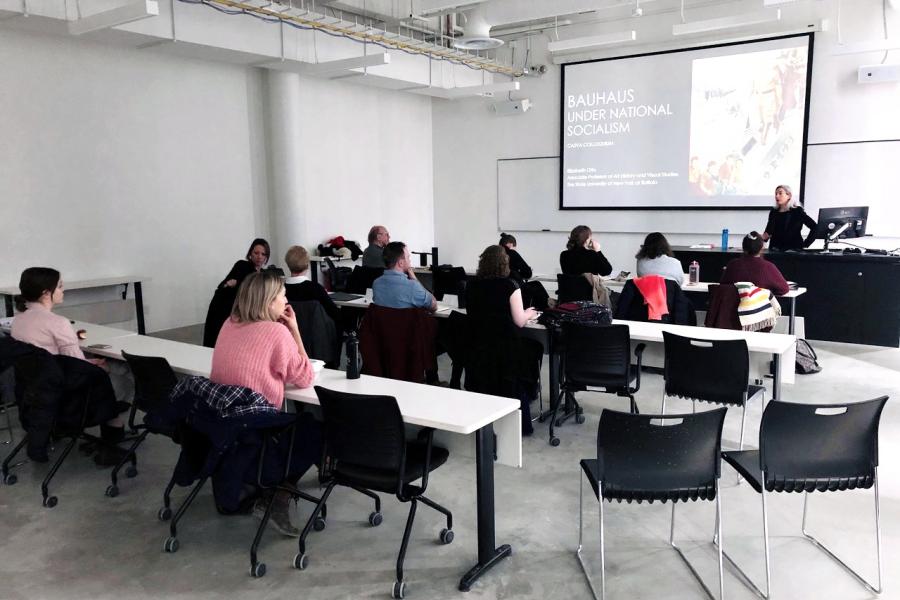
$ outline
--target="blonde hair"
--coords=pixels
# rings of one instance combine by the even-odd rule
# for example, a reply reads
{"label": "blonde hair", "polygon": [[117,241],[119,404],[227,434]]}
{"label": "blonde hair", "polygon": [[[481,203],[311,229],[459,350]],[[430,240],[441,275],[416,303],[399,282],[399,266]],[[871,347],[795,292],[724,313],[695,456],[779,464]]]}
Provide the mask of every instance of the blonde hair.
{"label": "blonde hair", "polygon": [[294,245],[289,248],[285,256],[285,261],[289,269],[293,273],[300,273],[305,271],[310,267],[309,253],[303,246]]}
{"label": "blonde hair", "polygon": [[284,289],[283,279],[275,272],[266,270],[248,275],[241,284],[238,290],[236,299],[231,312],[231,318],[240,323],[247,323],[265,321],[276,321],[280,315],[272,315],[270,308],[272,303]]}
{"label": "blonde hair", "polygon": [[789,185],[781,184],[776,187],[775,190],[776,194],[779,189],[781,189],[789,196],[788,207],[791,208],[795,208],[799,206],[799,202],[795,199],[793,194],[792,189]]}

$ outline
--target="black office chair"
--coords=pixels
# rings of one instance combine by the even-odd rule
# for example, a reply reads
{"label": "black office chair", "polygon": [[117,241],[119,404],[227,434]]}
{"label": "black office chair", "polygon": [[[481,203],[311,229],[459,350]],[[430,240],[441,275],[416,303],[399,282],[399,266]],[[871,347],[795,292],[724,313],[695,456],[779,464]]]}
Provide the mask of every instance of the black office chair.
{"label": "black office chair", "polygon": [[682,336],[663,331],[665,359],[664,376],[665,381],[661,411],[665,415],[667,397],[672,396],[691,400],[695,411],[697,401],[728,406],[741,407],[741,427],[738,449],[743,449],[745,423],[747,403],[759,397],[762,406],[765,392],[764,386],[749,385],[749,351],[745,339],[727,340],[715,340],[699,339]]}
{"label": "black office chair", "polygon": [[338,368],[340,363],[342,340],[342,333],[339,326],[326,312],[321,303],[315,299],[305,301],[293,301],[289,302],[295,314],[300,331],[303,332],[303,340],[304,348],[310,358],[318,359],[324,361],[329,368]]}
{"label": "black office chair", "polygon": [[[888,396],[883,396],[872,400],[841,405],[805,404],[770,401],[763,413],[759,436],[759,450],[727,451],[722,453],[723,459],[748,481],[753,490],[761,494],[766,582],[764,594],[725,552],[724,557],[743,577],[744,582],[761,598],[771,598],[771,577],[767,503],[767,492],[804,492],[804,504],[801,531],[805,538],[839,564],[871,593],[882,593],[882,566],[879,493],[878,488],[878,431],[881,415]],[[874,486],[877,565],[877,586],[871,584],[807,531],[806,524],[809,493],[873,488]]]}
{"label": "black office chair", "polygon": [[[298,553],[294,559],[294,567],[301,571],[307,568],[306,539],[321,505],[325,503],[336,485],[396,494],[399,501],[411,503],[396,567],[397,579],[392,588],[392,598],[403,598],[406,592],[406,584],[403,579],[403,564],[417,507],[419,501],[445,515],[448,526],[439,533],[440,543],[447,544],[453,542],[452,517],[450,511],[424,496],[427,487],[429,473],[444,464],[449,456],[448,450],[432,445],[434,431],[431,427],[420,430],[417,441],[406,442],[404,424],[396,399],[392,397],[343,393],[316,386],[325,425],[325,443],[323,480],[328,486],[300,536]],[[419,486],[412,484],[421,478]]]}
{"label": "black office chair", "polygon": [[371,267],[356,265],[349,277],[346,289],[346,292],[354,294],[365,294],[367,289],[371,288],[374,281],[383,275],[385,269],[382,267]]}
{"label": "black office chair", "polygon": [[[646,344],[638,344],[634,351],[636,365],[631,364],[631,345],[628,325],[591,326],[564,321],[560,338],[560,389],[558,397],[553,400],[549,429],[549,444],[557,447],[561,441],[554,434],[554,426],[558,426],[573,415],[578,424],[584,423],[583,410],[573,398],[576,391],[599,391],[629,398],[631,412],[639,413],[634,396],[639,390],[642,355]],[[557,414],[565,396],[567,404],[571,405],[563,416],[557,419]]]}
{"label": "black office chair", "polygon": [[468,277],[463,267],[454,267],[450,265],[442,265],[432,268],[433,274],[433,294],[436,300],[443,300],[444,294],[449,294],[456,295],[460,303],[459,308],[465,308],[465,293]]}
{"label": "black office chair", "polygon": [[578,301],[593,301],[593,288],[584,275],[573,275],[557,274],[557,294],[559,303]]}
{"label": "black office chair", "polygon": [[[638,415],[608,410],[602,410],[597,435],[597,459],[585,459],[580,462],[582,472],[587,478],[599,503],[601,580],[599,597],[582,555],[583,527],[583,489],[584,477],[580,477],[579,536],[576,554],[595,598],[605,599],[605,565],[604,500],[622,502],[672,502],[669,543],[685,563],[710,598],[715,597],[675,542],[675,503],[702,500],[716,502],[716,529],[721,540],[721,500],[719,494],[721,436],[726,409],[721,408],[695,414],[673,415]],[[724,598],[723,555],[720,544],[718,560],[719,584],[719,599]]]}
{"label": "black office chair", "polygon": [[[169,394],[177,382],[177,378],[167,360],[161,357],[148,357],[133,355],[122,350],[122,355],[128,364],[134,379],[135,394],[128,420],[129,428],[132,432],[141,432],[111,473],[111,483],[106,490],[106,497],[115,497],[119,495],[118,473],[127,462],[131,462],[131,466],[126,471],[126,476],[133,479],[138,473],[136,466],[136,451],[150,433],[164,435],[171,439],[175,434],[174,430],[157,426],[153,416],[164,410],[169,405]],[[163,510],[171,514],[169,495],[172,489],[171,485],[166,488],[164,496],[164,506],[159,515],[163,521]],[[145,417],[143,424],[136,424],[135,420],[138,409],[150,417]]]}
{"label": "black office chair", "polygon": [[[666,301],[668,312],[657,322],[697,326],[696,312],[687,295],[676,282],[665,278],[664,283],[666,290]],[[635,284],[633,279],[629,279],[625,283],[615,307],[614,318],[624,320],[648,322],[649,318],[648,308],[643,295]]]}

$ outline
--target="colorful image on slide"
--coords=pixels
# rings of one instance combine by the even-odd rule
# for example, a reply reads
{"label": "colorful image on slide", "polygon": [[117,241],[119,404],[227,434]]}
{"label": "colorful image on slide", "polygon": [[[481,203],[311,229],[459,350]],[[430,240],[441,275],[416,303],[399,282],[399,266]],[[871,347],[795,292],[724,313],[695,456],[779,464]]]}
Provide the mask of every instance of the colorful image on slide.
{"label": "colorful image on slide", "polygon": [[769,195],[777,183],[799,184],[801,173],[801,154],[798,150],[802,142],[807,73],[807,53],[805,48],[789,48],[746,54],[699,59],[692,61],[692,71],[689,180],[692,193],[697,196],[742,195]]}

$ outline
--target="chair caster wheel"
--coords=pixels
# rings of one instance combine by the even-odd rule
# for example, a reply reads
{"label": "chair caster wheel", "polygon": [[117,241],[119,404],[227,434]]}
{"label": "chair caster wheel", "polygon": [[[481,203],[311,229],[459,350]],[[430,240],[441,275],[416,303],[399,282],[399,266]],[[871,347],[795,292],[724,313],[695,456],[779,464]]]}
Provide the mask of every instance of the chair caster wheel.
{"label": "chair caster wheel", "polygon": [[179,548],[179,541],[174,537],[170,537],[165,540],[164,547],[164,551],[167,553],[175,553]]}
{"label": "chair caster wheel", "polygon": [[9,473],[4,477],[3,482],[4,484],[9,485],[13,485],[17,483],[17,477],[15,474]]}
{"label": "chair caster wheel", "polygon": [[42,502],[43,506],[48,508],[52,508],[56,506],[58,502],[57,496],[49,496],[44,498]]}
{"label": "chair caster wheel", "polygon": [[321,517],[317,517],[313,523],[313,527],[314,531],[318,532],[323,531],[326,527],[326,520]]}
{"label": "chair caster wheel", "polygon": [[371,526],[376,527],[380,525],[383,520],[383,516],[379,511],[370,513],[368,521]]}
{"label": "chair caster wheel", "polygon": [[158,519],[161,521],[165,521],[169,520],[172,516],[172,512],[171,508],[167,507],[162,507],[158,512]]}
{"label": "chair caster wheel", "polygon": [[582,414],[580,413],[575,416],[575,422],[578,424],[582,424],[586,421],[586,417]]}
{"label": "chair caster wheel", "polygon": [[308,556],[304,553],[299,553],[294,556],[293,564],[294,568],[298,570],[305,570],[308,566]]}
{"label": "chair caster wheel", "polygon": [[441,543],[445,545],[452,543],[454,539],[454,532],[451,530],[446,528],[441,530],[439,537]]}
{"label": "chair caster wheel", "polygon": [[133,478],[137,476],[138,475],[138,471],[136,467],[132,465],[133,466],[130,466],[126,469],[125,474],[127,478]]}
{"label": "chair caster wheel", "polygon": [[257,563],[251,566],[250,571],[251,576],[255,578],[259,578],[263,577],[266,573],[266,567],[265,563]]}
{"label": "chair caster wheel", "polygon": [[117,485],[110,485],[105,489],[105,494],[107,497],[114,498],[118,496],[119,492]]}
{"label": "chair caster wheel", "polygon": [[560,439],[556,437],[552,437],[549,442],[552,447],[558,447],[560,443]]}
{"label": "chair caster wheel", "polygon": [[394,599],[402,600],[405,596],[406,588],[405,582],[395,582],[392,587],[391,596]]}

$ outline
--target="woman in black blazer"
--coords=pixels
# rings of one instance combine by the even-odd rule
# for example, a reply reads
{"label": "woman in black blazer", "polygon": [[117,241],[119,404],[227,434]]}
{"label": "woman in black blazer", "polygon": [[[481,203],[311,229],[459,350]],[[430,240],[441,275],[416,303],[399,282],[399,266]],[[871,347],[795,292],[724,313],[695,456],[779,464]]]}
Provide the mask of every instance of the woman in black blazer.
{"label": "woman in black blazer", "polygon": [[258,238],[253,240],[244,260],[237,261],[223,280],[218,286],[218,288],[228,287],[233,288],[238,287],[245,277],[250,274],[259,271],[265,266],[269,259],[270,255],[270,247],[268,242],[262,238]]}

